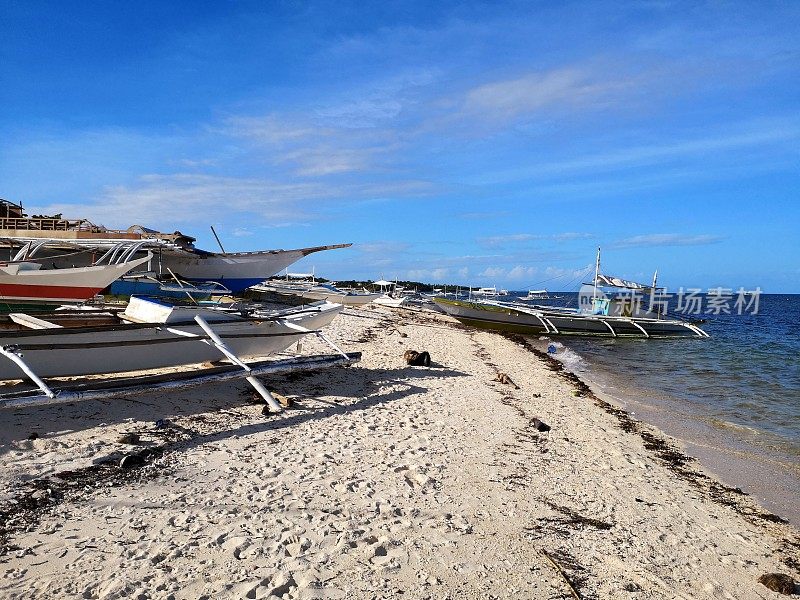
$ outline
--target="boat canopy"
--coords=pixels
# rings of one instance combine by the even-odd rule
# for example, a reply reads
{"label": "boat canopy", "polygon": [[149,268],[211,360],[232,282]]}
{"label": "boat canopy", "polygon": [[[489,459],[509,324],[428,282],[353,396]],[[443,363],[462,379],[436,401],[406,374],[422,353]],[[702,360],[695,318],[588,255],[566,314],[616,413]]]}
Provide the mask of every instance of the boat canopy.
{"label": "boat canopy", "polygon": [[625,288],[635,290],[649,290],[654,289],[652,285],[635,282],[607,275],[598,274],[593,282],[588,285],[595,285],[605,287],[610,287]]}

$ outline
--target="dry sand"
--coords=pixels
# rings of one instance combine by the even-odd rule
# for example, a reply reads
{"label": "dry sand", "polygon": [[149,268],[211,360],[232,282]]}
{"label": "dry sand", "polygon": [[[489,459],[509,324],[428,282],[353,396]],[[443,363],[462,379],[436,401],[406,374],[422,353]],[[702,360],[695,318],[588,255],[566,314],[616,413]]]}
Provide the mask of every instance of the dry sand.
{"label": "dry sand", "polygon": [[[365,353],[359,366],[269,379],[268,387],[296,401],[294,407],[279,415],[264,416],[245,383],[211,386],[182,393],[0,412],[0,526],[11,534],[0,542],[0,596],[42,598],[550,598],[585,598],[751,599],[780,597],[756,581],[765,572],[782,572],[798,577],[799,532],[762,511],[749,499],[707,477],[656,430],[605,403],[555,363],[500,335],[463,328],[446,317],[379,308],[346,311],[326,332],[347,349]],[[122,470],[101,463],[133,449],[116,441],[125,432],[138,432],[145,446],[160,448],[141,468]],[[408,348],[431,352],[432,368],[406,367],[401,355]],[[499,370],[508,374],[518,387],[494,381]],[[304,342],[304,352],[326,351],[312,339]],[[536,431],[534,417],[553,427],[549,432]]]}

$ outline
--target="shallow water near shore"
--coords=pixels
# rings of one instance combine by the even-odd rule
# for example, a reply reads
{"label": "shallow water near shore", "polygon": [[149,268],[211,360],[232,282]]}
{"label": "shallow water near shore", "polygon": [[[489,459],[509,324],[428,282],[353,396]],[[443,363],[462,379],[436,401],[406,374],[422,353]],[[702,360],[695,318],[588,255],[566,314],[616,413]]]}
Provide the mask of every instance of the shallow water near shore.
{"label": "shallow water near shore", "polygon": [[[800,521],[800,360],[800,336],[796,325],[800,319],[800,295],[761,295],[758,315],[712,315],[702,327],[711,335],[710,339],[660,340],[558,338],[556,357],[600,392],[609,396],[641,419],[655,425],[686,444],[688,452],[727,483],[741,488],[755,497],[763,506],[797,525]],[[546,345],[541,337],[538,345]]]}

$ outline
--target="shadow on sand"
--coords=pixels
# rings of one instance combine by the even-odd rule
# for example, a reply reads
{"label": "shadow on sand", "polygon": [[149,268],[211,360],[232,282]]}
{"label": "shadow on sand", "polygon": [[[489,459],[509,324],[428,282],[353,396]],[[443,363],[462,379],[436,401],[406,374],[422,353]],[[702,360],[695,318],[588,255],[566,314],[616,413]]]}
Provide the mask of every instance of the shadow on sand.
{"label": "shadow on sand", "polygon": [[[204,413],[225,410],[253,404],[252,388],[243,380],[232,383],[221,383],[167,393],[149,394],[129,398],[93,400],[57,405],[1,410],[0,415],[0,456],[13,449],[11,443],[28,439],[31,433],[50,440],[78,431],[127,423],[154,423],[160,419],[173,419],[178,417],[201,420]],[[280,418],[266,416],[264,422],[246,425],[239,428],[192,437],[199,440],[220,439],[232,435],[246,435],[272,429],[277,430],[311,420],[368,408],[423,392],[428,389],[411,382],[422,382],[426,379],[464,377],[467,373],[439,366],[427,368],[411,367],[391,369],[376,369],[357,366],[285,374],[262,379],[268,389],[295,398],[296,404]],[[303,406],[304,400],[315,399],[324,395],[360,400],[355,403],[340,404],[324,401],[324,407],[312,408]],[[381,394],[380,388],[388,385],[406,387]]]}

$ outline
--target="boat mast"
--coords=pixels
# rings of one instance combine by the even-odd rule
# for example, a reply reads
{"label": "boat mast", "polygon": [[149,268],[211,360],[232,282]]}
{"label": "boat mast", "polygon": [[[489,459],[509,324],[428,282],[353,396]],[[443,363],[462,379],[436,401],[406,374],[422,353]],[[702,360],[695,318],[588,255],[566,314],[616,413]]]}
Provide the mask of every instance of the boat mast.
{"label": "boat mast", "polygon": [[595,273],[593,294],[592,298],[593,302],[593,307],[594,307],[597,294],[597,289],[599,272],[600,264],[600,247],[598,247],[596,259],[596,264]]}
{"label": "boat mast", "polygon": [[[654,273],[651,292],[651,305],[653,304],[655,296],[657,289],[657,283],[658,269],[656,269]],[[661,307],[660,303],[657,307],[657,318],[660,319],[661,317]]]}

